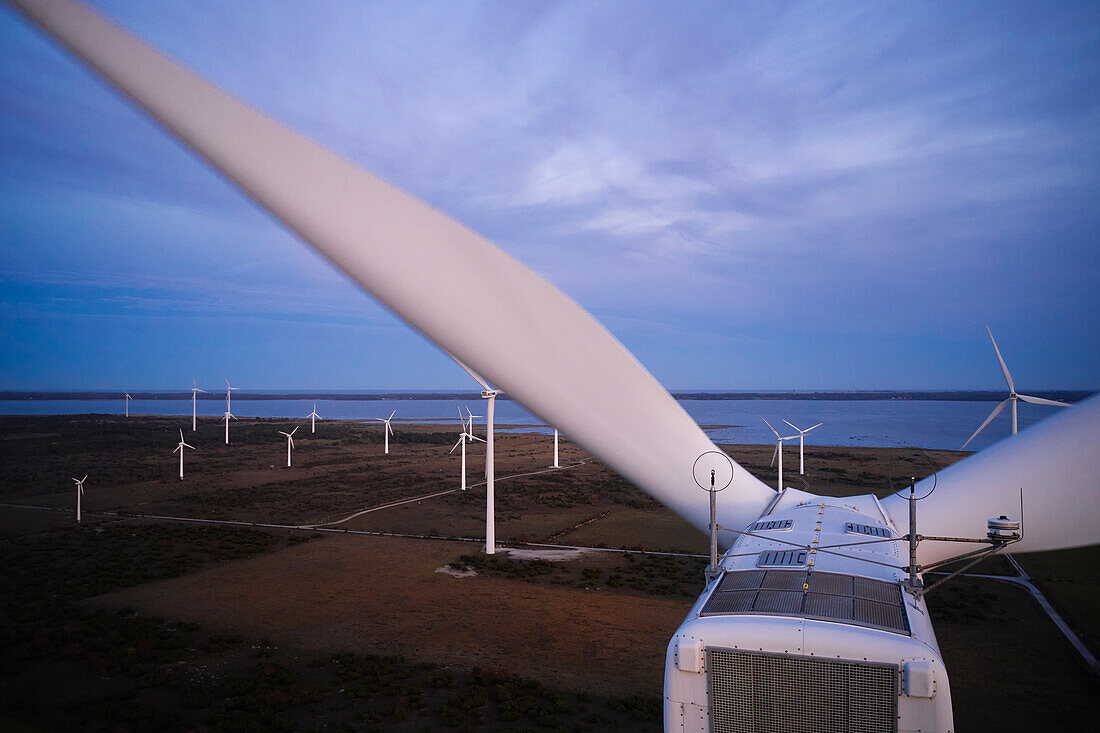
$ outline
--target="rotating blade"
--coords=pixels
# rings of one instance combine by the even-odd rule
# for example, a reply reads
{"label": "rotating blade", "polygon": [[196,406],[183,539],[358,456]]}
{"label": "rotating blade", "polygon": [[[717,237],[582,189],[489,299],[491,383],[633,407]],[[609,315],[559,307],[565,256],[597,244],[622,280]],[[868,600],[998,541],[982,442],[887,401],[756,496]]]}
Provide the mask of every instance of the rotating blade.
{"label": "rotating blade", "polygon": [[[1100,492],[1095,488],[1095,447],[1100,441],[1100,395],[1095,395],[953,465],[916,484],[917,497],[927,495],[935,482],[935,490],[916,505],[919,533],[932,536],[985,537],[987,518],[1003,515],[1015,519],[1021,519],[1021,490],[1023,496],[1022,541],[1011,546],[1012,553],[1058,549],[1100,543]],[[958,544],[926,541],[919,544],[918,561],[925,564],[960,553]],[[883,499],[882,504],[898,528],[908,525],[908,489]]]}
{"label": "rotating blade", "polygon": [[1019,394],[1017,396],[1019,399],[1032,404],[1040,404],[1054,406],[1071,407],[1069,403],[1042,398]]}
{"label": "rotating blade", "polygon": [[994,348],[1001,368],[1010,392],[1015,392],[1014,384],[1008,369],[990,330],[988,324],[986,328]]}
{"label": "rotating blade", "polygon": [[964,449],[1004,408],[1012,399],[1006,399],[997,405],[988,417],[961,447],[960,450]]}
{"label": "rotating blade", "polygon": [[[597,321],[563,293],[494,245],[436,210],[246,106],[81,5],[68,0],[8,0],[38,26],[54,37],[291,229],[402,318],[543,420],[562,429],[571,439],[702,530],[709,525],[709,510],[691,476],[697,456],[718,448],[648,371]],[[740,528],[757,519],[774,496],[775,491],[735,464],[733,486],[719,506],[719,523]],[[469,307],[454,309],[456,299]]]}

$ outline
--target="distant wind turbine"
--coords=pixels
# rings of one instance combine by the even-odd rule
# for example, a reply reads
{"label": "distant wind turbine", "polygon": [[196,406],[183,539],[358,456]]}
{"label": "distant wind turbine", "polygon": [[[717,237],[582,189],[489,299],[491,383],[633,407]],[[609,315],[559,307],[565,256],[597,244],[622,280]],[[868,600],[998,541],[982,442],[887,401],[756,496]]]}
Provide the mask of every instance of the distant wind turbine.
{"label": "distant wind turbine", "polygon": [[775,465],[778,456],[778,476],[777,481],[778,491],[782,492],[784,490],[783,479],[783,454],[782,447],[785,440],[793,440],[796,436],[780,436],[778,432],[762,417],[764,421],[776,436],[777,440],[775,451],[773,453],[772,461],[770,465]]}
{"label": "distant wind turbine", "polygon": [[192,431],[195,432],[197,428],[197,418],[196,403],[197,393],[201,392],[205,393],[207,391],[197,388],[197,381],[193,379],[192,396],[193,417],[192,426]]}
{"label": "distant wind turbine", "polygon": [[179,476],[181,480],[184,478],[184,448],[194,449],[194,446],[185,443],[182,432],[180,428],[180,441],[176,448],[173,452],[179,452]]}
{"label": "distant wind turbine", "polygon": [[800,474],[804,474],[804,435],[822,425],[824,423],[819,423],[811,427],[804,430],[800,429],[785,419],[782,421],[799,432],[800,448],[799,454],[800,456]]}
{"label": "distant wind turbine", "polygon": [[559,461],[559,433],[556,427],[554,433],[554,450],[552,468],[560,468]]}
{"label": "distant wind turbine", "polygon": [[1017,402],[1020,400],[1031,403],[1055,406],[1072,406],[1068,403],[1025,395],[1016,393],[1012,378],[987,324],[987,332],[994,347],[998,360],[1009,390],[1009,396],[1005,400],[998,404],[988,417],[974,433],[961,447],[965,448],[1010,402],[1012,407],[1012,435],[1016,434],[1018,429],[1017,410]]}
{"label": "distant wind turbine", "polygon": [[125,417],[128,417],[128,406],[129,402],[132,398],[128,393],[124,393],[125,399]]}
{"label": "distant wind turbine", "polygon": [[287,445],[287,467],[291,467],[291,453],[294,445],[292,436],[297,431],[298,427],[297,425],[289,434],[283,431],[279,431],[279,433],[287,437],[288,442]]}
{"label": "distant wind turbine", "polygon": [[461,447],[461,490],[465,492],[467,488],[466,475],[466,439],[486,442],[472,434],[472,423],[473,417],[471,414],[468,425],[462,417],[461,409],[459,409],[459,415],[462,428],[459,439],[449,453],[452,455],[455,449]]}
{"label": "distant wind turbine", "polygon": [[315,423],[317,419],[321,419],[321,416],[318,415],[316,411],[316,401],[313,405],[313,410],[310,414],[305,417],[311,418],[311,434],[315,434]]}
{"label": "distant wind turbine", "polygon": [[239,388],[232,387],[226,377],[227,394],[226,392],[227,406],[227,413],[231,411],[231,391]]}
{"label": "distant wind turbine", "polygon": [[397,410],[394,410],[389,418],[373,418],[384,423],[384,437],[385,441],[384,454],[389,454],[388,440],[390,435],[394,433],[390,423]]}
{"label": "distant wind turbine", "polygon": [[238,419],[231,412],[227,410],[223,417],[225,424],[225,443],[227,446],[230,442],[229,437],[229,423],[230,419]]}
{"label": "distant wind turbine", "polygon": [[85,492],[83,484],[87,477],[87,475],[80,479],[72,478],[72,479],[76,484],[76,520],[78,524],[81,522],[81,498]]}
{"label": "distant wind turbine", "polygon": [[460,366],[476,381],[483,387],[482,398],[488,400],[487,420],[486,455],[486,544],[485,548],[486,554],[491,555],[495,554],[495,480],[494,431],[495,399],[502,391],[491,389],[485,380],[460,360],[451,355]]}

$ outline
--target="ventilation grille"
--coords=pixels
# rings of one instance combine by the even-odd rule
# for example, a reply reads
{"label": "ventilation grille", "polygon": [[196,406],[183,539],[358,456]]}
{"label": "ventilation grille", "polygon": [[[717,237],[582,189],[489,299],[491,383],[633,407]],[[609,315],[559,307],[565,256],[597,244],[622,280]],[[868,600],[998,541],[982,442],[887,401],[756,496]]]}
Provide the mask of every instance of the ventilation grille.
{"label": "ventilation grille", "polygon": [[760,555],[757,562],[757,567],[805,566],[807,562],[808,554],[806,550],[797,550],[793,551],[787,551],[765,552]]}
{"label": "ventilation grille", "polygon": [[727,572],[702,609],[701,616],[748,614],[792,616],[845,623],[903,634],[910,633],[901,590],[897,584],[862,577],[803,570],[755,570]]}
{"label": "ventilation grille", "polygon": [[885,538],[891,537],[890,529],[883,527],[849,522],[845,524],[845,532],[851,534],[857,534]]}
{"label": "ventilation grille", "polygon": [[758,521],[749,527],[748,531],[753,532],[757,531],[778,530],[790,530],[793,526],[793,521],[788,518],[783,520],[764,520]]}
{"label": "ventilation grille", "polygon": [[713,733],[895,733],[897,728],[898,668],[892,665],[842,661],[707,648],[706,652],[710,722]]}

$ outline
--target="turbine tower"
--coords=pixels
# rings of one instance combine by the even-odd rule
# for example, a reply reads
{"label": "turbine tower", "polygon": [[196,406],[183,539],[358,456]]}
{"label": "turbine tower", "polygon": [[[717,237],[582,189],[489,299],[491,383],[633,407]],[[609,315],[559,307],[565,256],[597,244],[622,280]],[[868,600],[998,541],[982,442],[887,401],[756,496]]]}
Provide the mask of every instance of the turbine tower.
{"label": "turbine tower", "polygon": [[466,439],[486,442],[482,439],[477,437],[472,434],[472,422],[473,416],[471,415],[469,421],[469,425],[462,417],[460,408],[459,415],[462,428],[459,439],[448,454],[453,454],[454,450],[461,446],[461,490],[465,492],[467,488],[466,475]]}
{"label": "turbine tower", "polygon": [[286,436],[288,441],[287,446],[287,467],[291,467],[291,457],[292,449],[294,445],[292,436],[298,428],[297,426],[289,433],[282,431],[277,431],[282,435]]}
{"label": "turbine tower", "polygon": [[195,432],[197,428],[197,418],[196,403],[197,393],[201,392],[205,393],[207,391],[197,388],[197,382],[193,378],[192,397],[193,416],[192,425],[192,431]]}
{"label": "turbine tower", "polygon": [[132,398],[128,393],[124,393],[125,401],[125,417],[128,417],[128,408],[129,402]]}
{"label": "turbine tower", "polygon": [[318,415],[316,411],[316,401],[313,405],[313,410],[310,414],[305,417],[311,418],[311,434],[315,434],[315,423],[317,419],[321,419],[321,416]]}
{"label": "turbine tower", "polygon": [[489,555],[495,554],[495,479],[494,432],[495,398],[503,391],[492,389],[486,381],[468,366],[452,354],[449,355],[476,381],[482,386],[482,398],[488,401],[487,406],[486,469],[486,539],[485,552]]}
{"label": "turbine tower", "polygon": [[226,382],[227,390],[226,394],[227,406],[227,413],[231,411],[231,391],[239,388],[232,387],[226,378]]}
{"label": "turbine tower", "polygon": [[223,417],[225,424],[225,443],[227,446],[230,442],[229,437],[229,423],[230,419],[238,419],[227,409]]}
{"label": "turbine tower", "polygon": [[552,468],[560,468],[559,461],[559,432],[557,428],[554,428],[554,448]]}
{"label": "turbine tower", "polygon": [[782,421],[799,432],[800,448],[799,452],[800,458],[800,474],[804,474],[804,435],[822,425],[824,423],[819,423],[811,427],[804,430],[800,429],[785,419]]}
{"label": "turbine tower", "polygon": [[84,488],[83,484],[87,477],[86,475],[80,479],[72,478],[76,485],[77,492],[76,493],[76,520],[78,524],[81,522],[81,498],[84,493]]}
{"label": "turbine tower", "polygon": [[384,423],[384,438],[385,442],[384,447],[384,454],[389,454],[388,440],[390,435],[394,433],[390,423],[397,410],[394,410],[389,418],[375,418],[375,420],[380,421]]}
{"label": "turbine tower", "polygon": [[784,441],[793,439],[798,436],[780,436],[778,432],[762,417],[764,421],[776,436],[777,440],[775,451],[773,453],[772,461],[770,465],[775,465],[778,456],[778,474],[777,481],[778,491],[782,492],[784,488],[783,481],[783,457],[782,448]]}
{"label": "turbine tower", "polygon": [[194,447],[185,443],[182,432],[180,428],[180,441],[176,448],[173,452],[179,452],[179,476],[181,480],[184,478],[184,448],[194,449]]}
{"label": "turbine tower", "polygon": [[1015,391],[1014,383],[990,330],[987,324],[987,332],[994,347],[998,360],[1009,390],[1009,395],[1005,400],[998,404],[988,417],[960,448],[965,448],[1010,402],[1012,409],[1012,435],[1016,434],[1018,429],[1017,410],[1017,404],[1020,400],[1031,403],[1055,406],[1072,406],[1068,403],[1020,394]]}

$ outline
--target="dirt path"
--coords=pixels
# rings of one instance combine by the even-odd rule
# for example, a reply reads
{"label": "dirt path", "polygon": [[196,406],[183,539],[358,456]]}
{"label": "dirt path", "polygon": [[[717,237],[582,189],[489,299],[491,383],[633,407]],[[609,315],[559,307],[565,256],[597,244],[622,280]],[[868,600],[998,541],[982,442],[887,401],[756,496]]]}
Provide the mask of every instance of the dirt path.
{"label": "dirt path", "polygon": [[281,646],[306,650],[398,654],[410,659],[463,667],[478,666],[535,677],[551,685],[622,695],[636,693],[660,695],[665,646],[690,607],[690,601],[584,591],[498,579],[458,578],[434,571],[470,549],[464,544],[356,536],[323,538],[286,550],[220,566],[172,580],[129,589],[95,599],[93,603],[114,607],[130,606],[147,613],[201,623],[207,628],[265,637]]}

